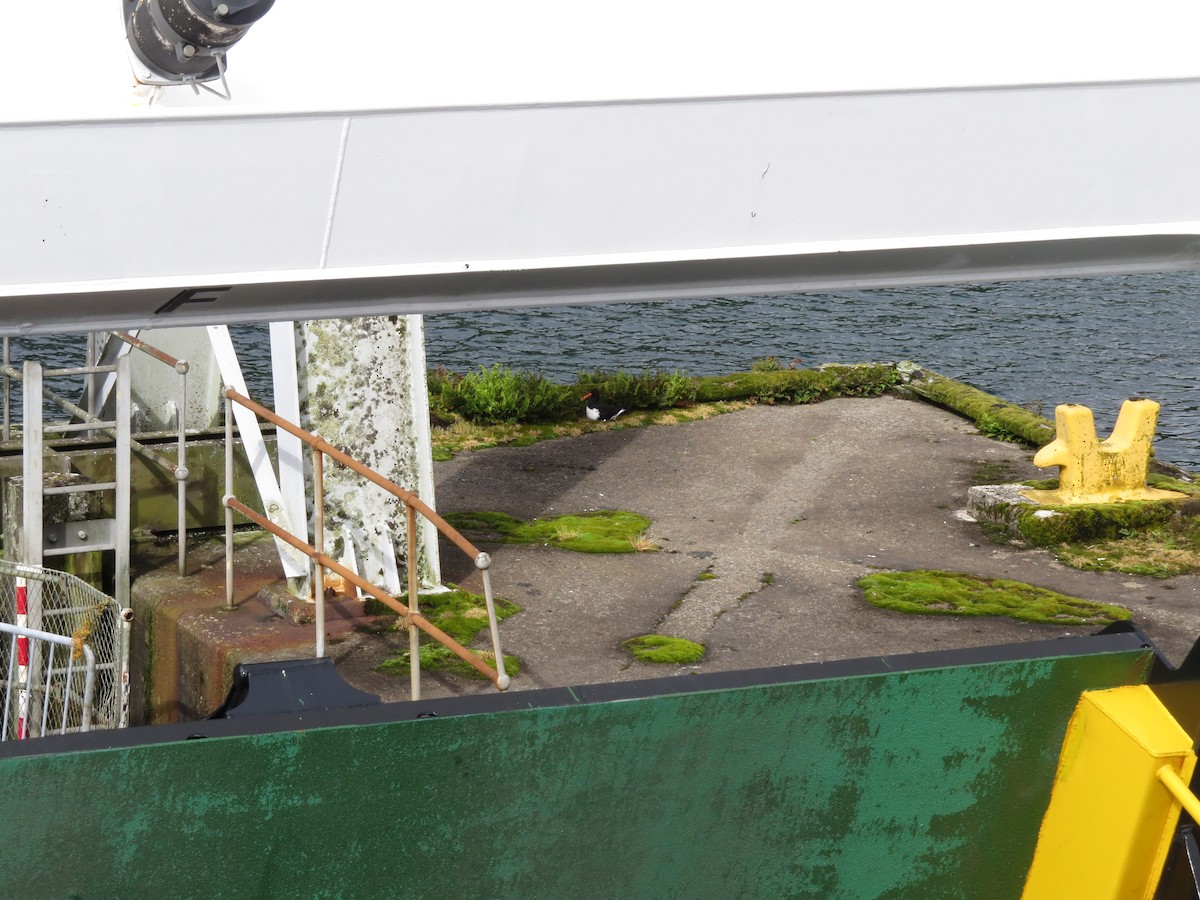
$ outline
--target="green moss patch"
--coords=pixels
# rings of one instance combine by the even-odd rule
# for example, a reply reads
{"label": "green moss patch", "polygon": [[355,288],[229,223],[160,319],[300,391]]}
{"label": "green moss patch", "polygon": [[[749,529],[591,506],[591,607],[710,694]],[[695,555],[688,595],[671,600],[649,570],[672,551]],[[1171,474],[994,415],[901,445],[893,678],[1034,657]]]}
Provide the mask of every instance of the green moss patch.
{"label": "green moss patch", "polygon": [[[485,597],[455,588],[449,591],[421,595],[418,606],[421,615],[464,646],[469,646],[479,633],[488,627]],[[484,678],[481,674],[431,637],[421,632],[419,655],[422,669],[453,672],[472,678]],[[376,671],[392,675],[407,675],[410,669],[410,653],[405,649],[376,667]],[[502,621],[521,610],[516,604],[501,598],[495,598],[497,620]],[[376,600],[366,600],[366,611],[373,615],[391,614],[392,610]],[[519,661],[505,653],[505,667],[510,675],[515,675],[519,669]],[[490,663],[493,659],[491,651],[475,651]]]}
{"label": "green moss patch", "polygon": [[837,397],[870,397],[880,395],[899,384],[900,377],[894,366],[887,364],[867,364],[863,365],[829,365],[814,369],[798,369],[762,370],[696,379],[696,400],[703,402],[749,399],[767,403],[810,403]]}
{"label": "green moss patch", "polygon": [[1075,568],[1094,571],[1112,571],[1158,578],[1167,578],[1200,572],[1200,520],[1170,522],[1161,527],[1113,539],[1063,545],[1054,551],[1060,561]]}
{"label": "green moss patch", "polygon": [[456,528],[473,539],[507,543],[544,544],[578,552],[597,553],[628,553],[651,548],[641,537],[651,524],[646,517],[623,510],[601,510],[594,512],[562,516],[525,522],[503,512],[465,512],[448,514],[445,518]]}
{"label": "green moss patch", "polygon": [[908,572],[882,572],[869,575],[858,581],[867,601],[878,607],[907,613],[970,616],[1005,616],[1022,621],[1046,624],[1100,626],[1131,617],[1123,607],[1080,599],[1015,581],[977,578],[969,575],[931,570],[917,570]]}
{"label": "green moss patch", "polygon": [[919,370],[913,374],[908,384],[909,390],[923,398],[972,420],[983,434],[994,439],[1020,442],[1033,447],[1039,447],[1055,439],[1055,427],[1053,422],[1020,406],[1005,401],[971,386],[925,370]]}
{"label": "green moss patch", "polygon": [[1178,515],[1178,505],[1170,501],[1128,501],[1119,503],[1056,507],[1028,507],[1021,505],[1016,508],[1017,529],[1021,536],[1033,546],[1052,547],[1063,544],[1110,539],[1161,528]]}
{"label": "green moss patch", "polygon": [[[420,666],[422,671],[434,671],[454,674],[474,680],[485,680],[485,676],[441,644],[421,644],[419,651]],[[389,675],[407,677],[411,672],[409,651],[404,651],[376,667],[376,671]],[[504,654],[505,673],[512,677],[519,675],[520,663],[518,658],[509,654]],[[491,651],[477,650],[477,654],[490,664],[494,665],[494,655]]]}
{"label": "green moss patch", "polygon": [[[1017,504],[1000,511],[1010,521],[1015,521],[1016,532],[1033,546],[1058,547],[1064,544],[1085,544],[1101,541],[1114,541],[1140,534],[1193,528],[1200,513],[1200,486],[1161,475],[1149,475],[1146,484],[1157,489],[1177,491],[1195,499],[1132,501],[1064,506],[1031,506]],[[1028,483],[1030,487],[1041,490],[1055,490],[1058,486],[1057,478]]]}
{"label": "green moss patch", "polygon": [[684,665],[698,663],[706,653],[704,645],[685,639],[652,634],[632,638],[623,642],[622,647],[633,655],[635,659],[645,662]]}
{"label": "green moss patch", "polygon": [[[1043,523],[1066,519],[1081,519],[1086,527],[1049,529],[1043,524],[1030,529],[1036,539],[1053,548],[1060,561],[1075,568],[1096,571],[1111,571],[1158,578],[1166,578],[1200,572],[1200,485],[1160,475],[1150,475],[1146,482],[1152,487],[1180,492],[1190,499],[1174,501],[1145,501],[1056,508],[1065,515],[1036,521]],[[1057,489],[1057,479],[1039,483],[1047,489]],[[1021,527],[1024,534],[1024,521],[1030,514],[1022,513]]]}

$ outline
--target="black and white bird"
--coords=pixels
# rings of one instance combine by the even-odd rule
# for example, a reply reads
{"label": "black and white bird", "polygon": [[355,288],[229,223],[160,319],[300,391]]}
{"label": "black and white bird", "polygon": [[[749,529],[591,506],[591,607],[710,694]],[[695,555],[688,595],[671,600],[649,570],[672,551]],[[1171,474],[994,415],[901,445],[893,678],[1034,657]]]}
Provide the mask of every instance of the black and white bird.
{"label": "black and white bird", "polygon": [[585,401],[585,412],[588,419],[594,421],[611,421],[616,419],[626,411],[626,407],[602,401],[597,390],[587,392],[581,399]]}

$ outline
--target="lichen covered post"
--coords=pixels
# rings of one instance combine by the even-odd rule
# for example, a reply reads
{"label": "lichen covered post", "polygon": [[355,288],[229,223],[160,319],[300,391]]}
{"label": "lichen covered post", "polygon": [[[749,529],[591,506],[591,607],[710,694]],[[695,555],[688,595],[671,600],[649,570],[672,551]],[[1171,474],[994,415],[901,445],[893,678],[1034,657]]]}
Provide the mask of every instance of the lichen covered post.
{"label": "lichen covered post", "polygon": [[[420,315],[302,322],[297,324],[301,425],[403,487],[416,491],[423,500],[433,506],[432,465],[422,321]],[[398,566],[407,566],[405,515],[402,502],[340,466],[325,467],[326,552],[339,559],[352,550],[362,576],[393,591],[399,591]],[[422,585],[434,585],[441,582],[436,530],[418,518],[416,570]]]}

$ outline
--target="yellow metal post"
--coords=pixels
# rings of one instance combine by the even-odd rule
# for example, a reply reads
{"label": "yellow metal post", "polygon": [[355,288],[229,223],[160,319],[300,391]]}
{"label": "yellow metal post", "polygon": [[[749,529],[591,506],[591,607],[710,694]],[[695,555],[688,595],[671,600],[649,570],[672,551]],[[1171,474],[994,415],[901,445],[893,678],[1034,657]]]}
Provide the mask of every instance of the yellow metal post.
{"label": "yellow metal post", "polygon": [[1049,807],[1043,821],[1023,895],[1024,900],[1061,900],[1068,897],[1086,897],[1090,900],[1153,898],[1181,806],[1165,782],[1188,784],[1196,762],[1191,739],[1147,686],[1140,685],[1083,694],[1068,725]]}
{"label": "yellow metal post", "polygon": [[1102,442],[1097,439],[1092,411],[1088,407],[1076,404],[1063,404],[1056,408],[1056,439],[1040,449],[1033,459],[1038,467],[1059,466],[1060,482],[1058,490],[1032,490],[1021,492],[1028,498],[1045,505],[1068,505],[1122,501],[1181,498],[1184,494],[1146,487],[1146,481],[1153,437],[1156,427],[1159,404],[1149,399],[1130,399],[1123,403],[1115,428],[1108,439]]}

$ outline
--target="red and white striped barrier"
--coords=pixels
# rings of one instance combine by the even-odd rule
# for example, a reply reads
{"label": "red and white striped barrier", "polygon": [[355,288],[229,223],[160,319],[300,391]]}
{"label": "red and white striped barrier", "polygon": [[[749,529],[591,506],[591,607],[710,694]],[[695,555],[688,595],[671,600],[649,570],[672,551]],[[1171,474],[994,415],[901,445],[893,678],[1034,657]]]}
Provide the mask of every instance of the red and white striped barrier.
{"label": "red and white striped barrier", "polygon": [[[18,636],[17,641],[19,695],[18,696],[18,712],[17,739],[24,739],[28,737],[28,718],[29,698],[28,683],[29,651],[29,639],[25,636]],[[28,603],[26,579],[17,575],[16,582],[16,625],[21,628],[27,627]]]}

